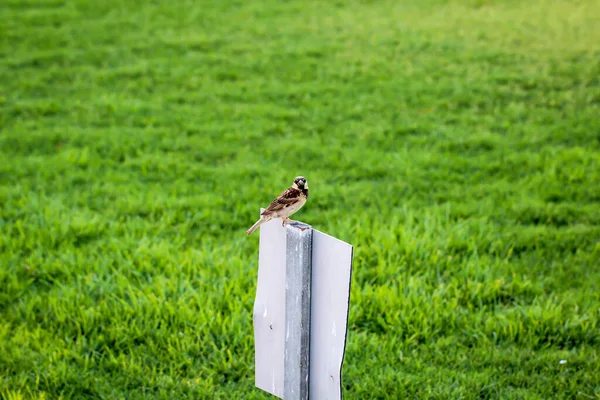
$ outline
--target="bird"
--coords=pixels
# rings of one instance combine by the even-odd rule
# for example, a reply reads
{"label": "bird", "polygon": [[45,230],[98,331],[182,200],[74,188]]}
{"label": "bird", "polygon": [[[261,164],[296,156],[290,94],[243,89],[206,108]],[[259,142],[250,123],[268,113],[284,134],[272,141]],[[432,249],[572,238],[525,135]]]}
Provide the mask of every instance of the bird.
{"label": "bird", "polygon": [[275,218],[282,218],[282,227],[290,220],[289,217],[303,207],[307,200],[309,192],[306,178],[302,176],[299,176],[294,179],[292,186],[291,186],[280,194],[261,214],[260,218],[251,228],[246,231],[246,235],[249,235],[261,225]]}

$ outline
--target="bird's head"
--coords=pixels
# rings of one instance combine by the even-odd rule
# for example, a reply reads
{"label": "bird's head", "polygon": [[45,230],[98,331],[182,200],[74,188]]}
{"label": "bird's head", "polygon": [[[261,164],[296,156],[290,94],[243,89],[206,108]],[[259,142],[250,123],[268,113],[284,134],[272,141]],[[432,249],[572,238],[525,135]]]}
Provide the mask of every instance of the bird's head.
{"label": "bird's head", "polygon": [[303,177],[303,176],[299,176],[294,179],[294,186],[301,190],[308,189],[308,184],[306,178]]}

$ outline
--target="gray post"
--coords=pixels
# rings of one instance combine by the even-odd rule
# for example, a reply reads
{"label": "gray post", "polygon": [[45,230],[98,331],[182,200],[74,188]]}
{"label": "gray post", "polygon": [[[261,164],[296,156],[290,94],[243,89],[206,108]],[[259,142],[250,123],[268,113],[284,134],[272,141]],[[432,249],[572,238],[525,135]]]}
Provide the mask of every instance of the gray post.
{"label": "gray post", "polygon": [[286,257],[285,302],[285,335],[284,358],[284,400],[305,400],[309,398],[310,324],[311,284],[312,262],[312,242],[313,232],[310,225],[297,222],[286,224],[287,252]]}

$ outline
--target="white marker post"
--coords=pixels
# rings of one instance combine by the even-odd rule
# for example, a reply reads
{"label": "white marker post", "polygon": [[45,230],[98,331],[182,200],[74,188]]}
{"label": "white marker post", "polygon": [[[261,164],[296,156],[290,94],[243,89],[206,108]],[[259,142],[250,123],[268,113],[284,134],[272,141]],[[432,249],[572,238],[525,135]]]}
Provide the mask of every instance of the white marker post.
{"label": "white marker post", "polygon": [[257,387],[285,400],[309,399],[314,400],[342,398],[341,373],[346,340],[353,249],[351,245],[316,230],[302,223],[291,223],[282,228],[280,218],[261,225],[260,232],[259,265],[257,290],[253,316],[255,335],[255,379]]}

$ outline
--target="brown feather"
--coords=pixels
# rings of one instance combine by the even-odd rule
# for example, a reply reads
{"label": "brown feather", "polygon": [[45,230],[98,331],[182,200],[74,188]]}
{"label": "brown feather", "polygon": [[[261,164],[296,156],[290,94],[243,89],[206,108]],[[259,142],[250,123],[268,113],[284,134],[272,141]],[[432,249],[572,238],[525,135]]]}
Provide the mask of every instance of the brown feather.
{"label": "brown feather", "polygon": [[290,187],[280,194],[267,208],[261,215],[268,215],[274,212],[279,211],[297,202],[302,194],[302,191],[294,187]]}

